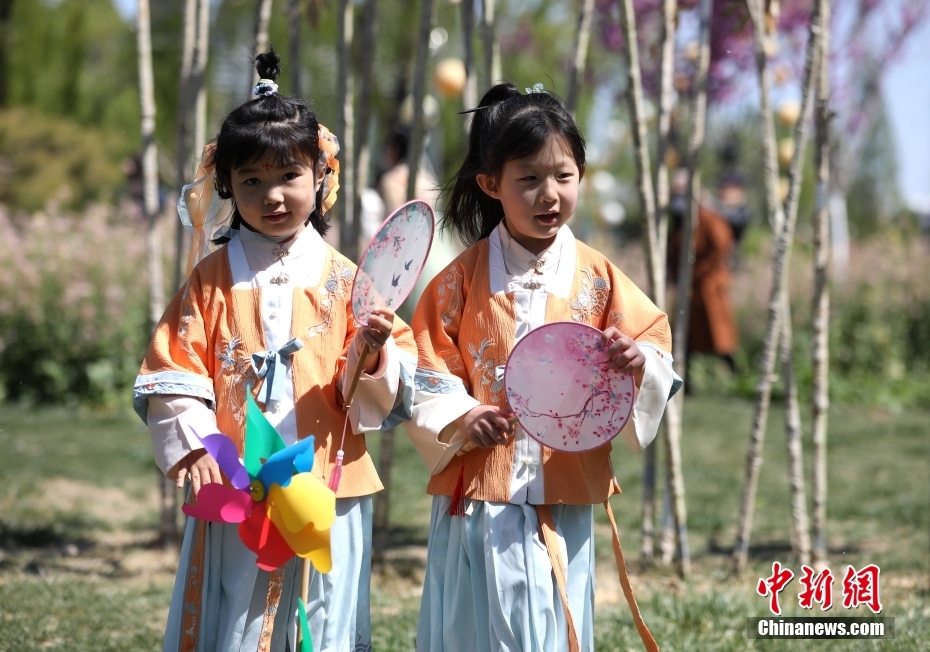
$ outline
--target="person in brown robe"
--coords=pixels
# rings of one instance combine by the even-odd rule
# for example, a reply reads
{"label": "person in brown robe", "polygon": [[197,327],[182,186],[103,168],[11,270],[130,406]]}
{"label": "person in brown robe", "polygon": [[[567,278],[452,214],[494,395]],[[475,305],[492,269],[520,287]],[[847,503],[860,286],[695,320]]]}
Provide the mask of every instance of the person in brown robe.
{"label": "person in brown robe", "polygon": [[[702,353],[720,356],[727,364],[731,371],[735,371],[734,354],[738,345],[738,335],[730,295],[731,275],[730,264],[733,247],[733,232],[727,221],[720,215],[708,207],[701,204],[698,213],[698,219],[694,226],[695,250],[690,302],[687,358],[693,353]],[[681,226],[683,213],[688,203],[683,195],[677,195],[671,203],[672,226],[668,251],[669,282],[677,283],[681,242]]]}

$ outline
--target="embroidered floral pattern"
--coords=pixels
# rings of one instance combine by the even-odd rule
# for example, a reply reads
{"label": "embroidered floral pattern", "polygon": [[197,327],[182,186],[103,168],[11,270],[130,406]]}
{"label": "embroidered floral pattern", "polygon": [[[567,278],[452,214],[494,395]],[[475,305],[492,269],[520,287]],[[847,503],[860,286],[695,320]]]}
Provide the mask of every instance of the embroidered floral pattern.
{"label": "embroidered floral pattern", "polygon": [[230,384],[226,396],[226,406],[238,424],[244,424],[244,416],[245,394],[248,386],[254,384],[257,380],[248,355],[240,356],[241,338],[234,336],[224,345],[218,344],[216,348],[216,355],[221,364],[220,375],[230,375]]}
{"label": "embroidered floral pattern", "polygon": [[438,295],[437,308],[441,311],[440,315],[443,325],[448,326],[459,317],[462,305],[461,289],[463,281],[463,275],[458,266],[453,266],[440,281],[437,291]]}
{"label": "embroidered floral pattern", "polygon": [[185,282],[183,294],[181,300],[181,311],[178,330],[178,338],[182,350],[191,357],[197,357],[192,348],[187,335],[189,331],[189,325],[194,317],[194,313],[193,306],[190,300],[190,281]]}
{"label": "embroidered floral pattern", "polygon": [[621,312],[615,311],[611,311],[608,318],[607,326],[614,326],[620,329],[620,324],[623,320],[624,316]]}
{"label": "embroidered floral pattern", "polygon": [[311,326],[306,329],[306,334],[309,339],[322,334],[328,330],[332,324],[334,312],[337,306],[351,290],[354,274],[352,268],[343,262],[334,258],[331,264],[331,270],[324,284],[318,288],[321,298],[321,305],[325,311],[323,320],[317,324]]}
{"label": "embroidered floral pattern", "polygon": [[586,268],[582,270],[583,277],[581,281],[581,287],[575,299],[571,301],[570,306],[573,311],[572,319],[577,322],[593,324],[603,312],[606,306],[610,292],[610,286],[607,280],[594,275],[590,269]]}
{"label": "embroidered floral pattern", "polygon": [[473,388],[481,387],[486,388],[490,401],[497,404],[501,403],[501,394],[503,387],[503,379],[497,378],[496,368],[505,362],[504,360],[495,360],[487,356],[488,350],[495,342],[487,339],[483,339],[477,347],[472,343],[468,343],[467,348],[473,362],[472,377]]}

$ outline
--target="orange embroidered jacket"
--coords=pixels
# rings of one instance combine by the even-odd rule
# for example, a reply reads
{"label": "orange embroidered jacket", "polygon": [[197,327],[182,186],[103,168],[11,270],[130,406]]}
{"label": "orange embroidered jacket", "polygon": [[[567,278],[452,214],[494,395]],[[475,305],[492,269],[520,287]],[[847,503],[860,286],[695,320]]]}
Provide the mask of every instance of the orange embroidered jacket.
{"label": "orange embroidered jacket", "polygon": [[[239,268],[245,264],[241,244],[235,239],[200,262],[180,292],[173,299],[157,327],[136,383],[134,404],[145,421],[148,399],[152,395],[196,396],[215,410],[217,428],[235,441],[241,456],[244,436],[244,399],[247,386],[252,383],[257,397],[263,381],[258,378],[250,356],[268,348],[263,327],[262,289],[234,279],[237,255]],[[306,239],[316,239],[306,259],[317,258],[305,265],[321,269],[321,276],[305,285],[293,283],[283,291],[292,292],[290,334],[305,345],[290,356],[287,395],[293,399],[297,437],[315,436],[315,463],[312,471],[326,481],[333,468],[347,413],[341,407],[340,384],[356,326],[350,304],[355,265],[312,233]],[[350,435],[345,438],[343,468],[338,497],[366,496],[383,488],[362,437]],[[401,370],[397,401],[378,417],[376,427],[385,419],[384,427],[392,427],[409,416],[413,392],[412,374],[415,345],[410,328],[399,317],[394,324],[393,339],[402,357],[410,361],[409,368]]]}
{"label": "orange embroidered jacket", "polygon": [[[503,384],[495,370],[505,364],[516,340],[515,295],[494,281],[494,255],[500,256],[498,234],[475,243],[432,280],[422,296],[412,322],[419,354],[416,381],[418,397],[439,395],[449,397],[418,414],[416,406],[412,420],[404,425],[433,474],[427,490],[432,495],[452,495],[460,473],[464,473],[464,497],[486,501],[509,502],[515,442],[487,449],[475,449],[457,458],[451,458],[449,432],[454,420],[478,404],[506,405]],[[647,356],[647,363],[659,366],[668,382],[654,384],[649,390],[658,396],[658,415],[646,426],[651,432],[630,444],[636,451],[653,439],[666,401],[681,383],[671,371],[671,336],[667,316],[613,264],[597,251],[572,238],[569,231],[561,256],[570,284],[565,293],[547,293],[544,322],[575,320],[603,330],[612,324],[639,344]],[[544,503],[594,504],[619,491],[610,463],[610,444],[586,453],[565,453],[542,448]],[[492,254],[492,240],[498,251]]]}

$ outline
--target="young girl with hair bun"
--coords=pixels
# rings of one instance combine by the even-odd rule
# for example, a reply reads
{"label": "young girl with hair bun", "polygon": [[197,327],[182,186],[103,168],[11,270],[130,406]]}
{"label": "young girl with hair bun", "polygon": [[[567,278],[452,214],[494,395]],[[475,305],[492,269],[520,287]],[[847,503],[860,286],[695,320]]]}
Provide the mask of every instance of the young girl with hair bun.
{"label": "young girl with hair bun", "polygon": [[[621,434],[636,453],[653,441],[667,401],[681,383],[671,369],[671,338],[667,317],[605,256],[575,239],[567,224],[577,206],[579,183],[585,171],[585,142],[563,102],[537,85],[521,94],[511,83],[491,87],[474,111],[466,158],[447,188],[449,198],[443,221],[469,248],[434,278],[419,301],[412,323],[420,355],[416,373],[417,401],[411,421],[405,425],[432,474],[427,490],[433,497],[426,574],[417,633],[418,652],[556,652],[594,649],[594,503],[603,503],[620,491],[611,466],[609,444],[585,453],[566,453],[544,448],[511,421],[500,377],[513,346],[531,330],[553,321],[577,321],[600,329],[612,367],[634,375],[637,390],[632,415]],[[635,620],[648,650],[656,647],[628,591]],[[614,546],[622,582],[628,584],[614,526]]]}
{"label": "young girl with hair bun", "polygon": [[[369,590],[372,495],[382,487],[361,433],[392,426],[411,415],[413,388],[402,380],[413,376],[416,348],[409,328],[389,310],[376,311],[367,326],[356,327],[350,303],[355,265],[323,241],[338,183],[337,141],[302,100],[277,94],[278,56],[271,52],[255,57],[260,80],[252,91],[257,97],[233,110],[225,119],[215,142],[204,151],[203,178],[184,191],[178,210],[200,238],[192,256],[215,249],[198,262],[159,322],[135,385],[134,406],[150,428],[158,468],[181,485],[189,478],[194,497],[206,483],[225,481],[219,467],[189,430],[204,435],[220,431],[234,440],[242,456],[246,392],[251,391],[287,445],[312,434],[315,438],[313,473],[331,484],[341,458],[341,477],[336,494],[336,519],[331,529],[332,571],[311,574],[307,609],[314,650],[340,652],[370,648]],[[297,600],[302,582],[298,557],[270,573],[256,567],[256,555],[242,544],[236,524],[214,523],[188,518],[164,641],[165,651],[297,650]],[[353,432],[343,435],[342,383],[360,364],[364,370],[348,415]],[[364,343],[370,354],[358,359]]]}

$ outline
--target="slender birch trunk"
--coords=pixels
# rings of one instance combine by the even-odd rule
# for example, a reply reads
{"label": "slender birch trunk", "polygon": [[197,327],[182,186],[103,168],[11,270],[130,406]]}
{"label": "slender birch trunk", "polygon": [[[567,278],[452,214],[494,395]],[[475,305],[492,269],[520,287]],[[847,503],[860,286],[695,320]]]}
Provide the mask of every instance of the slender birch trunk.
{"label": "slender birch trunk", "polygon": [[354,201],[354,212],[358,226],[359,237],[361,232],[361,201],[362,191],[369,186],[370,150],[369,131],[373,90],[373,64],[376,47],[377,19],[377,0],[364,0],[360,49],[360,76],[357,124],[358,128],[355,140],[354,161],[354,177],[356,189]]}
{"label": "slender birch trunk", "polygon": [[574,113],[576,108],[581,80],[584,76],[589,45],[591,27],[594,5],[594,0],[580,0],[581,6],[578,15],[576,34],[574,43],[572,63],[569,75],[569,82],[566,103],[570,111]]}
{"label": "slender birch trunk", "polygon": [[[354,212],[360,233],[362,208],[361,203],[362,191],[369,186],[368,174],[370,166],[369,124],[371,120],[371,100],[373,89],[373,65],[376,41],[377,17],[377,7],[376,0],[365,0],[363,8],[362,29],[360,47],[360,82],[357,125],[358,125],[354,159],[356,191],[354,201]],[[379,458],[378,472],[384,488],[375,495],[373,514],[373,537],[372,554],[374,563],[381,563],[388,543],[389,527],[389,510],[392,484],[391,480],[394,456],[394,429],[381,431],[381,446]]]}
{"label": "slender birch trunk", "polygon": [[[184,0],[184,16],[182,36],[181,63],[179,78],[178,109],[177,113],[178,129],[177,152],[177,184],[178,190],[190,181],[188,166],[191,157],[193,125],[191,119],[193,100],[191,96],[191,83],[196,36],[198,0]],[[183,225],[178,221],[175,226],[175,251],[173,275],[173,288],[178,289],[182,282],[184,235]]]}
{"label": "slender birch trunk", "polygon": [[[661,37],[660,92],[658,123],[656,177],[654,181],[656,209],[656,258],[660,263],[655,269],[660,275],[652,284],[654,291],[653,301],[662,310],[666,310],[666,279],[664,262],[667,258],[669,179],[665,158],[670,128],[672,106],[674,97],[673,91],[675,19],[677,12],[677,0],[663,0],[663,27]],[[643,455],[643,501],[641,509],[642,532],[641,537],[641,557],[647,565],[652,559],[654,554],[655,488],[656,466],[655,447],[648,447]],[[665,429],[671,428],[680,433],[681,416],[672,405],[666,407],[666,418],[663,422],[662,438],[667,442],[668,434]],[[665,504],[663,500],[663,524]]]}
{"label": "slender birch trunk", "polygon": [[[669,173],[666,160],[674,99],[674,57],[677,9],[677,0],[663,0],[663,18],[660,69],[660,89],[657,124],[657,146],[655,186],[657,230],[657,257],[660,262],[666,260],[669,217],[670,186]],[[666,283],[665,266],[659,265],[660,277],[657,281],[656,304],[662,310],[666,309],[665,287]]]}
{"label": "slender birch trunk", "polygon": [[[631,0],[619,0],[622,27],[627,44],[627,96],[632,128],[637,179],[638,197],[646,228],[646,251],[650,298],[657,299],[659,268],[655,223],[655,197],[652,184],[645,130],[642,88],[635,18]],[[644,563],[648,563],[653,559],[655,543],[654,539],[656,456],[655,446],[650,446],[645,451],[644,460],[641,547],[641,556]]]}
{"label": "slender birch trunk", "polygon": [[791,544],[795,558],[802,564],[810,564],[811,549],[803,464],[802,433],[798,395],[793,369],[793,337],[790,304],[786,290],[784,297],[780,358],[785,389],[785,427],[789,482],[791,501]]}
{"label": "slender birch trunk", "polygon": [[[158,193],[158,160],[155,142],[155,123],[156,111],[152,59],[150,9],[148,0],[137,0],[137,32],[138,66],[141,118],[143,193],[143,209],[148,222],[147,239],[147,249],[149,284],[149,325],[152,332],[164,312],[164,288],[161,244],[158,231],[160,212]],[[160,508],[159,541],[165,548],[174,545],[177,537],[177,526],[175,518],[177,507],[176,489],[173,482],[162,475],[160,482]]]}
{"label": "slender birch trunk", "polygon": [[[252,55],[253,62],[256,57],[267,50],[268,44],[268,29],[270,21],[272,8],[272,0],[257,0],[255,8],[254,29]],[[258,76],[253,64],[250,76],[251,82],[249,89],[256,84],[258,80]]]}
{"label": "slender birch trunk", "polygon": [[822,566],[827,563],[826,525],[827,473],[826,447],[829,400],[828,386],[829,378],[829,348],[828,337],[830,298],[828,279],[830,258],[829,203],[830,164],[829,149],[829,70],[827,53],[829,52],[829,2],[824,2],[822,9],[822,26],[821,63],[818,78],[815,110],[816,130],[815,161],[816,169],[816,203],[814,219],[814,244],[813,347],[813,414],[812,423],[813,455],[813,555],[815,564]]}
{"label": "slender birch trunk", "polygon": [[[673,89],[674,68],[675,22],[677,11],[677,0],[663,0],[663,22],[661,36],[660,87],[657,133],[656,174],[654,180],[656,208],[656,259],[660,262],[656,270],[660,275],[653,284],[655,291],[654,301],[660,309],[666,310],[666,271],[668,227],[668,208],[670,193],[666,155],[674,96]],[[652,533],[655,504],[655,451],[644,457],[643,526],[643,555],[647,560],[653,553]],[[680,441],[682,420],[681,415],[682,404],[667,405],[662,434],[668,452],[671,439]],[[672,527],[667,525],[673,520],[666,510],[669,503],[663,494],[662,511],[662,534],[660,544],[663,561],[668,559],[669,564],[674,551],[675,534]],[[667,478],[662,491],[669,491],[671,484]],[[650,537],[647,542],[647,529]]]}
{"label": "slender birch trunk", "polygon": [[[340,142],[341,151],[347,159],[355,154],[354,137],[355,126],[354,105],[354,80],[352,62],[352,53],[354,18],[353,4],[351,0],[339,0],[337,7],[337,108],[336,135]],[[341,253],[353,260],[357,258],[359,235],[360,231],[354,214],[355,196],[354,171],[354,160],[344,160],[341,164],[340,184],[343,200],[337,203]]]}
{"label": "slender birch trunk", "polygon": [[810,92],[821,53],[821,12],[824,0],[817,0],[811,15],[810,34],[804,74],[801,114],[795,128],[795,151],[789,173],[789,189],[784,210],[777,196],[777,168],[775,162],[775,130],[769,95],[770,83],[766,52],[765,14],[761,0],[748,0],[750,14],[753,20],[757,68],[760,84],[760,100],[762,116],[767,210],[776,236],[773,248],[773,275],[769,298],[768,319],[757,391],[757,396],[746,463],[734,554],[734,562],[738,573],[746,568],[759,469],[762,461],[762,452],[776,353],[786,314],[784,308],[787,304],[787,273],[797,216],[797,204],[800,185],[802,155],[806,144],[812,92]]}
{"label": "slender birch trunk", "polygon": [[407,200],[414,199],[420,158],[422,153],[424,135],[423,114],[423,100],[425,95],[427,67],[429,52],[429,41],[432,28],[432,16],[433,0],[421,0],[421,9],[413,84],[413,117],[411,127],[407,162],[409,171],[407,190]]}
{"label": "slender birch trunk", "polygon": [[487,90],[496,83],[502,80],[501,58],[499,44],[496,33],[495,0],[482,0],[482,35],[484,55],[484,79]]}
{"label": "slender birch trunk", "polygon": [[300,33],[301,19],[301,0],[288,0],[287,14],[288,18],[288,59],[290,76],[289,93],[294,96],[301,96],[301,65],[300,61],[301,43]]}
{"label": "slender birch trunk", "polygon": [[[710,59],[710,23],[713,7],[713,0],[701,0],[699,7],[699,55],[690,110],[691,132],[687,156],[687,167],[689,171],[688,194],[690,198],[690,210],[686,211],[683,219],[677,283],[676,316],[674,323],[673,340],[674,364],[676,371],[682,378],[686,377],[686,369],[690,299],[694,261],[694,225],[699,218],[702,185],[698,161],[704,144],[706,129],[707,83]],[[690,553],[687,534],[687,518],[680,450],[681,426],[684,401],[683,392],[679,392],[669,403],[672,414],[668,420],[666,431],[667,439],[667,472],[671,482],[671,496],[673,503],[674,518],[681,554],[681,573],[686,576],[690,570]]]}
{"label": "slender birch trunk", "polygon": [[[474,1],[466,0],[460,3],[462,36],[464,45],[463,60],[466,76],[466,80],[462,96],[463,110],[472,109],[477,105],[478,100],[474,50]],[[465,128],[466,132],[470,129],[472,114],[465,114]]]}
{"label": "slender birch trunk", "polygon": [[194,52],[192,72],[192,93],[195,97],[194,127],[192,157],[188,164],[189,169],[194,169],[207,140],[206,132],[207,126],[207,67],[209,51],[210,0],[198,0],[198,15],[196,45]]}
{"label": "slender birch trunk", "polygon": [[632,126],[632,135],[639,202],[646,226],[647,240],[647,260],[650,297],[655,298],[657,289],[654,284],[660,277],[658,270],[660,262],[657,258],[657,249],[655,221],[655,199],[646,133],[644,104],[637,36],[636,20],[631,0],[619,0],[621,25],[626,42],[628,82],[626,92]]}

